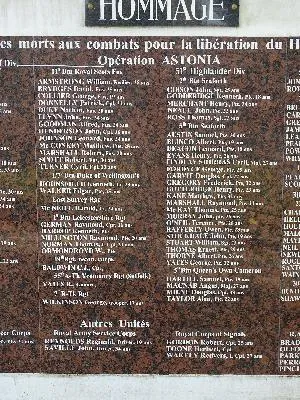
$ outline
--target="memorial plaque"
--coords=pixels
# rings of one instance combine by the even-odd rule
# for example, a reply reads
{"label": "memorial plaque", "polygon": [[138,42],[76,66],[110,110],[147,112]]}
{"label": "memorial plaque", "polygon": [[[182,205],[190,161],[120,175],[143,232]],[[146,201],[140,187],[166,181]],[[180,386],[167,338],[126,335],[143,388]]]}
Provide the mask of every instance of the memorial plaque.
{"label": "memorial plaque", "polygon": [[180,25],[195,26],[239,26],[239,0],[225,0],[221,1],[211,0],[150,0],[146,1],[142,0],[131,0],[127,1],[117,0],[86,0],[86,26],[176,26]]}
{"label": "memorial plaque", "polygon": [[8,372],[154,374],[195,374],[298,375],[300,370],[300,279],[300,109],[300,38],[171,37],[3,37],[0,42],[1,230],[1,371]]}

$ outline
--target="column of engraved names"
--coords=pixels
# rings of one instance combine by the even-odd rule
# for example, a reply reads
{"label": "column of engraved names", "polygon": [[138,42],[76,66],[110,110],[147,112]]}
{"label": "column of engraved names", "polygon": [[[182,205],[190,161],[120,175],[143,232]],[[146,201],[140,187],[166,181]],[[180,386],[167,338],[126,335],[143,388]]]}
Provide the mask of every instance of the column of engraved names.
{"label": "column of engraved names", "polygon": [[33,78],[32,69],[22,66],[31,63],[32,53],[18,50],[19,41],[14,38],[2,38],[0,42],[0,178],[0,211],[1,215],[0,244],[1,313],[0,336],[0,368],[2,372],[39,372],[38,359],[38,310],[37,271],[36,267],[37,259],[36,211],[35,180],[35,160],[34,149],[35,145],[33,105],[34,100],[33,91]]}
{"label": "column of engraved names", "polygon": [[[281,91],[279,71],[283,69],[280,52],[267,61],[268,54],[258,50],[268,48],[269,44],[241,39],[235,41],[225,40],[223,46],[231,50],[230,62],[221,51],[210,54],[191,54],[180,57],[182,66],[176,68],[177,82],[167,88],[168,114],[170,128],[166,138],[167,156],[167,251],[166,255],[169,268],[166,285],[168,302],[181,304],[191,311],[190,303],[198,305],[198,313],[211,314],[208,304],[214,303],[216,321],[222,312],[239,312],[247,307],[257,309],[254,296],[261,291],[260,296],[267,290],[260,285],[269,270],[273,272],[276,261],[279,257],[280,211],[278,207],[273,208],[271,197],[278,202],[281,189],[270,180],[278,181],[278,163],[280,159],[280,139],[277,135],[277,127],[266,128],[266,121],[277,106],[277,92]],[[198,329],[191,330],[191,326],[197,326],[196,322],[185,325],[185,329],[176,329],[166,346],[168,357],[207,358],[243,360],[252,364],[264,357],[271,363],[275,357],[274,343],[272,357],[262,354],[258,339],[255,335],[256,317],[249,315],[251,322],[246,330],[241,314],[240,324],[232,324],[232,330],[226,330],[224,323],[214,324],[219,327],[211,330],[199,320]],[[198,50],[211,49],[217,39],[197,39],[191,44]],[[274,219],[267,223],[276,233],[274,242],[265,228],[270,213]],[[259,254],[261,243],[271,243],[265,257]],[[271,300],[264,304],[267,310],[278,301],[276,293],[272,293]],[[242,62],[247,53],[251,60],[248,65]],[[273,153],[268,152],[266,143],[272,143]],[[230,345],[226,348],[227,338],[235,338]],[[272,335],[276,334],[276,327],[272,327]],[[258,66],[254,66],[256,53]],[[271,281],[273,288],[276,275]],[[262,306],[261,314],[267,313]],[[275,314],[269,318],[274,321]],[[276,137],[275,144],[271,138]]]}
{"label": "column of engraved names", "polygon": [[285,112],[285,137],[284,158],[285,164],[283,182],[283,197],[284,205],[282,223],[283,233],[281,255],[281,285],[280,289],[281,309],[280,337],[279,350],[278,365],[280,373],[299,374],[300,370],[300,337],[299,314],[300,290],[300,241],[299,237],[300,229],[300,176],[299,172],[300,168],[300,104],[299,100],[300,86],[300,65],[299,60],[300,42],[300,38],[291,38],[287,40],[287,62],[285,86],[286,91]]}
{"label": "column of engraved names", "polygon": [[[47,311],[52,307],[71,305],[77,307],[98,310],[93,318],[86,318],[89,313],[82,311],[82,316],[74,325],[78,329],[91,331],[91,337],[78,339],[79,331],[54,329],[45,339],[45,350],[58,350],[62,350],[130,351],[131,342],[122,339],[125,331],[132,327],[132,335],[136,336],[135,330],[147,327],[147,323],[136,320],[129,321],[125,318],[122,309],[141,304],[139,296],[133,289],[131,293],[122,293],[112,289],[125,281],[134,282],[150,279],[150,273],[132,271],[123,260],[138,248],[142,249],[148,237],[135,233],[133,211],[128,209],[130,198],[140,187],[140,175],[135,163],[131,162],[140,150],[132,142],[132,136],[126,115],[133,105],[126,97],[126,91],[132,83],[122,76],[122,71],[114,69],[92,68],[79,68],[53,68],[49,74],[37,80],[37,112],[39,145],[38,152],[39,160],[40,228],[40,243],[42,278],[41,289],[43,306]],[[66,336],[74,338],[70,346]],[[111,317],[111,310],[121,310],[114,312],[115,318]],[[104,335],[103,340],[99,340],[99,336]],[[107,342],[105,335],[111,337]]]}
{"label": "column of engraved names", "polygon": [[[167,254],[168,264],[174,267],[173,271],[177,276],[169,276],[167,285],[169,301],[199,301],[236,302],[249,288],[248,275],[260,273],[260,269],[248,271],[243,269],[243,257],[245,241],[251,238],[249,230],[243,223],[243,217],[248,205],[260,206],[263,204],[255,194],[259,194],[261,182],[251,179],[251,166],[257,162],[247,160],[247,155],[252,152],[252,148],[244,144],[251,132],[241,132],[230,128],[234,122],[239,120],[242,108],[253,108],[258,106],[258,101],[248,100],[255,99],[257,95],[241,94],[239,88],[233,86],[234,76],[244,74],[241,68],[232,69],[221,67],[207,68],[188,67],[189,76],[183,84],[167,88],[168,106],[168,119],[183,121],[178,123],[178,128],[167,133],[167,236]],[[192,282],[184,289],[179,289],[177,282]],[[229,272],[234,273],[233,279],[226,276]],[[246,194],[252,194],[251,199],[245,200]],[[270,100],[267,95],[265,101]]]}

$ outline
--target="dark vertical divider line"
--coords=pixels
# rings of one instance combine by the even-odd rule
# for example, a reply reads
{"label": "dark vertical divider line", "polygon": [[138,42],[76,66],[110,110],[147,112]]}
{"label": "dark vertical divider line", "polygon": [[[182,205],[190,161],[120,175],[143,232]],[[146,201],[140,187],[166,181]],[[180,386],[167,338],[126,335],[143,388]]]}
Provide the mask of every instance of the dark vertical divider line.
{"label": "dark vertical divider line", "polygon": [[284,97],[283,108],[283,138],[282,161],[282,184],[281,197],[282,211],[282,215],[281,228],[282,226],[281,235],[282,235],[281,242],[282,243],[281,248],[280,258],[281,262],[280,267],[279,294],[279,308],[278,325],[277,358],[277,371],[279,371],[280,359],[280,349],[281,327],[281,322],[282,306],[281,302],[282,282],[282,250],[284,231],[284,190],[285,184],[284,186],[285,176],[285,160],[286,138],[285,132],[286,120],[286,111],[287,97],[286,90],[288,67],[288,44],[290,38],[286,37],[285,52],[285,71],[283,79],[284,81],[284,92],[283,99]]}
{"label": "dark vertical divider line", "polygon": [[[35,99],[36,93],[36,80],[35,57],[35,49],[33,49],[32,65],[33,79],[33,97],[34,101],[33,105],[34,121],[35,148],[35,156],[36,178],[36,237],[37,259],[37,266],[36,264],[37,274],[37,286],[38,308],[38,339],[39,359],[38,372],[42,373],[41,366],[42,364],[41,359],[42,355],[41,338],[41,328],[40,323],[41,325],[40,304],[40,271],[39,248],[39,231],[38,227],[39,221],[38,195],[38,159],[37,154],[38,140],[38,136],[36,117],[36,103]],[[33,35],[32,40],[35,40],[35,37]]]}

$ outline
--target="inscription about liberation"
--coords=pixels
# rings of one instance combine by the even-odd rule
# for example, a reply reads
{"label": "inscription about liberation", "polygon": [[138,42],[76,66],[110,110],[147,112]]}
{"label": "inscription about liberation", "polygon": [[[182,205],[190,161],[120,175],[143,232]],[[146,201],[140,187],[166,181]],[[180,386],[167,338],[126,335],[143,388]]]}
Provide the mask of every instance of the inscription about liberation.
{"label": "inscription about liberation", "polygon": [[5,37],[0,39],[0,272],[1,276],[0,363],[2,372],[95,373],[300,375],[300,38],[137,37],[44,37]]}

